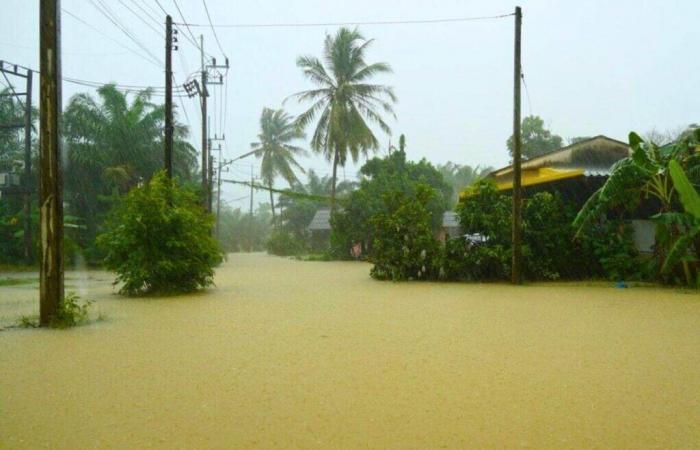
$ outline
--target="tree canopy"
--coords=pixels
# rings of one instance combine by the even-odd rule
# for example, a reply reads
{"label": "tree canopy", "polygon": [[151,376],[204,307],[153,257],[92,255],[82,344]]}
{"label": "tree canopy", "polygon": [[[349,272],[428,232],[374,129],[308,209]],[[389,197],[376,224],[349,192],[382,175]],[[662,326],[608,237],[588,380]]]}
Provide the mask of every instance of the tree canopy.
{"label": "tree canopy", "polygon": [[[530,159],[556,150],[562,147],[563,143],[563,139],[545,128],[543,119],[538,116],[528,116],[523,119],[521,131],[522,139],[522,156],[526,159]],[[507,146],[512,156],[514,143],[512,135],[507,141]]]}
{"label": "tree canopy", "polygon": [[331,198],[335,199],[335,189],[337,169],[338,165],[343,166],[349,158],[356,162],[362,156],[366,156],[369,151],[378,149],[379,143],[369,124],[377,125],[383,132],[390,134],[390,128],[379,111],[394,116],[392,105],[396,100],[393,89],[387,86],[371,83],[370,79],[377,75],[391,72],[390,66],[383,62],[367,64],[365,53],[374,40],[366,40],[357,29],[340,28],[334,36],[327,35],[324,42],[323,61],[313,56],[302,56],[297,59],[297,65],[308,79],[318,87],[292,95],[300,102],[312,102],[311,106],[297,118],[300,126],[305,127],[316,121],[310,144],[313,150],[324,155],[333,165]]}

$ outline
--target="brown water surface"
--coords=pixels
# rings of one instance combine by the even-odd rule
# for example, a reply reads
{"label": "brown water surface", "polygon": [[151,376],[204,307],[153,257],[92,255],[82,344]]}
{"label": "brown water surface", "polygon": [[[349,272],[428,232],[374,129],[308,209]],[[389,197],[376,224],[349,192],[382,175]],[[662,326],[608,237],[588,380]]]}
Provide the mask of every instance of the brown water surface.
{"label": "brown water surface", "polygon": [[[652,288],[615,289],[606,285],[553,284],[529,286],[376,282],[369,278],[366,263],[302,262],[255,254],[233,255],[216,274],[217,287],[193,296],[155,299],[126,299],[113,295],[110,275],[102,272],[70,273],[66,283],[85,297],[97,300],[95,307],[107,320],[71,330],[7,330],[0,332],[0,448],[340,448],[698,448],[700,444],[700,295],[686,292]],[[36,309],[36,284],[0,287],[0,322],[6,324]]]}

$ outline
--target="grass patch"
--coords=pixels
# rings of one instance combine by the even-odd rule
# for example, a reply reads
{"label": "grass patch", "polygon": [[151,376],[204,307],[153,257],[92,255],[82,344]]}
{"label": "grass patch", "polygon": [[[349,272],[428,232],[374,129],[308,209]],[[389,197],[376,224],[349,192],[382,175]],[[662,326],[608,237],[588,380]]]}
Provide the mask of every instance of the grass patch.
{"label": "grass patch", "polygon": [[0,281],[0,287],[5,286],[14,286],[35,283],[33,282],[39,281],[38,280],[30,278],[1,278]]}
{"label": "grass patch", "polygon": [[313,254],[301,255],[297,255],[293,257],[295,260],[304,261],[332,261],[333,257],[328,253],[323,253],[319,254]]}

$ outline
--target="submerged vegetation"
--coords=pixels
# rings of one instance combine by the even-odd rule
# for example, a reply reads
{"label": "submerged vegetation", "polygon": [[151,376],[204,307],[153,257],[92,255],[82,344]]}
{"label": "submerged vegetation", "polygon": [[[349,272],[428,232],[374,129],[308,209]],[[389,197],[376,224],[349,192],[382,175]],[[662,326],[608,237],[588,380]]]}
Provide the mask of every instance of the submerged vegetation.
{"label": "submerged vegetation", "polygon": [[195,193],[185,187],[178,186],[176,181],[167,179],[164,172],[160,172],[147,183],[133,189],[116,205],[106,224],[106,231],[98,237],[98,244],[106,254],[104,265],[118,274],[116,282],[121,284],[120,292],[130,295],[149,294],[162,294],[190,292],[213,284],[214,267],[222,261],[222,255],[218,243],[212,235],[213,217],[203,212]]}

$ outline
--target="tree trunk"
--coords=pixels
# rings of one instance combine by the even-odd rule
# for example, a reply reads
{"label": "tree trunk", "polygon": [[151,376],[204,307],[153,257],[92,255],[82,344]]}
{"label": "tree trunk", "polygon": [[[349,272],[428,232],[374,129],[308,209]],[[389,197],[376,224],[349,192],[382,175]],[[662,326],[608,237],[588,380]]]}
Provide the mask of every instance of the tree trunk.
{"label": "tree trunk", "polygon": [[337,177],[338,155],[338,150],[336,149],[334,153],[333,168],[332,175],[331,198],[331,213],[335,213],[336,201],[336,187]]}
{"label": "tree trunk", "polygon": [[272,224],[274,228],[276,221],[276,217],[274,204],[274,200],[272,188],[272,183],[270,183],[269,186],[270,201],[271,205],[272,217]]}

